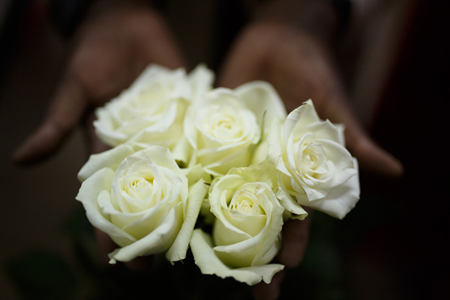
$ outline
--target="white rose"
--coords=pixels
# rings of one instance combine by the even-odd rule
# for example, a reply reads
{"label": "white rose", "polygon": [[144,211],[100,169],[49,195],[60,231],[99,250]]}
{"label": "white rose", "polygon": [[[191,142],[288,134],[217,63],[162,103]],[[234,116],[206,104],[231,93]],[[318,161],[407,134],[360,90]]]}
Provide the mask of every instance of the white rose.
{"label": "white rose", "polygon": [[183,133],[183,120],[186,109],[198,96],[212,88],[213,75],[211,71],[200,65],[188,77],[183,69],[171,70],[155,65],[149,65],[144,71],[128,89],[122,92],[119,96],[96,111],[97,119],[94,123],[97,135],[102,141],[111,146],[116,146],[127,142],[137,149],[143,149],[151,145],[161,145],[172,150],[179,143]]}
{"label": "white rose", "polygon": [[211,175],[225,175],[232,167],[242,167],[250,165],[253,147],[261,138],[261,126],[265,114],[265,124],[271,121],[275,116],[284,117],[286,114],[284,106],[274,89],[266,82],[253,82],[241,86],[234,90],[219,88],[203,95],[194,106],[190,107],[187,113],[184,124],[185,135],[193,149],[191,157],[190,164],[200,163]]}
{"label": "white rose", "polygon": [[268,264],[276,255],[280,246],[280,234],[283,223],[283,208],[279,203],[272,189],[272,182],[269,175],[265,173],[264,169],[257,165],[246,168],[232,169],[228,174],[213,182],[209,197],[212,212],[216,218],[213,228],[212,238],[200,229],[195,229],[191,242],[191,247],[196,263],[204,274],[215,274],[223,278],[232,277],[239,281],[253,285],[263,280],[269,284],[274,274],[283,269],[284,265],[274,264]]}
{"label": "white rose", "polygon": [[[92,156],[79,172],[79,179],[84,181],[76,198],[83,203],[89,220],[91,224],[109,235],[115,243],[121,247],[110,254],[111,264],[117,261],[129,261],[139,256],[162,253],[167,251],[166,256],[168,260],[173,261],[184,259],[203,198],[208,190],[201,179],[188,190],[188,179],[178,167],[168,149],[158,146],[153,146],[141,151],[135,152],[129,145],[121,145],[108,151]],[[194,170],[194,177],[200,179],[198,168]]]}
{"label": "white rose", "polygon": [[360,192],[357,162],[346,149],[344,145],[344,140],[343,126],[333,124],[329,121],[324,121],[319,118],[314,108],[312,101],[308,100],[301,106],[290,113],[283,126],[280,120],[274,120],[268,138],[268,159],[280,173],[278,197],[285,208],[296,215],[304,212],[300,205],[314,208],[341,219],[353,208],[359,199]]}

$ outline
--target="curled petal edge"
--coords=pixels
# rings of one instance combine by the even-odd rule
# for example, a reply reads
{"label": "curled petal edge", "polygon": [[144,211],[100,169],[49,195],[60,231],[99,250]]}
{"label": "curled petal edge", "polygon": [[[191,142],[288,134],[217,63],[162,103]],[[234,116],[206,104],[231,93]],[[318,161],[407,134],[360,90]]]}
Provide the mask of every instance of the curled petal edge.
{"label": "curled petal edge", "polygon": [[190,188],[188,200],[188,206],[183,225],[174,242],[166,254],[166,258],[172,263],[183,259],[186,257],[186,253],[191,239],[193,230],[198,217],[203,200],[208,192],[209,186],[205,184],[205,181],[200,180]]}
{"label": "curled petal edge", "polygon": [[232,269],[225,265],[215,254],[213,248],[213,243],[211,237],[200,229],[194,230],[190,245],[193,253],[196,265],[198,266],[203,274],[212,275],[216,275],[222,278],[231,277],[238,281],[245,283],[251,286],[263,281],[268,284],[269,284],[276,273],[284,269],[284,266],[280,264],[270,264],[258,266]]}

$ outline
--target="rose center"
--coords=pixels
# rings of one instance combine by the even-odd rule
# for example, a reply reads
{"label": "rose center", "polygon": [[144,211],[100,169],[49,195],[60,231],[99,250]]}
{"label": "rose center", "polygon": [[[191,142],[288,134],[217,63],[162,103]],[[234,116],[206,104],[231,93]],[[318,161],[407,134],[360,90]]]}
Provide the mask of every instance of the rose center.
{"label": "rose center", "polygon": [[246,215],[251,214],[264,215],[264,211],[262,209],[258,204],[257,196],[248,191],[238,191],[233,197],[229,205],[229,209]]}
{"label": "rose center", "polygon": [[303,157],[303,161],[304,165],[311,169],[315,169],[317,166],[318,161],[318,157],[316,155],[312,154],[307,154]]}
{"label": "rose center", "polygon": [[303,150],[298,153],[299,157],[299,161],[301,169],[312,177],[317,178],[328,171],[327,158],[324,149],[321,144],[313,143],[308,144],[302,146]]}
{"label": "rose center", "polygon": [[144,199],[148,197],[152,194],[153,188],[154,178],[149,178],[139,177],[137,178],[133,178],[132,180],[128,181],[128,191],[127,193],[134,198],[135,196],[139,199]]}
{"label": "rose center", "polygon": [[239,121],[233,115],[220,113],[219,112],[211,115],[209,122],[209,134],[213,137],[221,139],[230,139],[238,137],[241,135],[241,131],[239,129]]}

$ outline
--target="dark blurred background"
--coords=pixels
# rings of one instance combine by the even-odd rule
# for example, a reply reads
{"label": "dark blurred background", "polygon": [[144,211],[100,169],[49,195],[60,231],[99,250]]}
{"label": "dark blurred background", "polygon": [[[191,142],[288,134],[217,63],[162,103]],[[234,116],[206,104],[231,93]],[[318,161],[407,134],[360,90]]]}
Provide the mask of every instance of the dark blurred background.
{"label": "dark blurred background", "polygon": [[[314,214],[310,245],[303,263],[299,268],[287,271],[281,299],[450,299],[449,227],[450,199],[448,192],[450,187],[449,138],[449,75],[450,67],[448,35],[450,6],[448,1],[426,0],[395,0],[375,9],[363,27],[352,33],[338,50],[338,60],[354,106],[361,120],[378,143],[402,161],[406,172],[400,180],[384,179],[361,171],[361,200],[353,211],[341,222],[318,212]],[[71,10],[52,1],[34,0],[1,0],[0,5],[0,144],[0,299],[133,299],[142,293],[156,299],[170,295],[180,299],[249,299],[250,289],[233,281],[201,276],[189,258],[184,265],[172,267],[157,261],[152,271],[133,272],[119,267],[105,267],[98,264],[92,232],[81,206],[74,198],[79,187],[76,174],[87,158],[81,130],[75,131],[59,152],[43,163],[25,169],[11,164],[12,151],[39,125],[69,52],[70,34],[76,26],[77,16],[66,12]],[[246,21],[247,11],[235,1],[171,1],[164,8],[180,44],[193,65],[203,62],[216,69],[235,33]],[[219,11],[221,18],[216,18],[210,11]]]}

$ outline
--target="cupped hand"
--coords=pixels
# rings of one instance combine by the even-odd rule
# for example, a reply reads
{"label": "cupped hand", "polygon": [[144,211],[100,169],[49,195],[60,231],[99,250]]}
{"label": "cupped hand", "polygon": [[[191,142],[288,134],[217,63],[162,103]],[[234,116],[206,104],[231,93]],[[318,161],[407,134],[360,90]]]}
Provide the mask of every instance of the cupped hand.
{"label": "cupped hand", "polygon": [[[238,38],[225,63],[222,72],[219,77],[219,85],[232,88],[249,81],[258,80],[264,80],[271,83],[284,101],[288,112],[299,106],[308,99],[312,99],[320,117],[336,123],[343,123],[345,127],[346,143],[349,150],[358,160],[361,168],[386,176],[396,177],[401,175],[403,171],[401,163],[391,155],[376,144],[367,134],[354,114],[347,100],[347,96],[334,69],[333,63],[325,44],[301,29],[266,21],[260,21],[252,24]],[[289,268],[295,267],[301,262],[306,248],[311,217],[310,215],[304,221],[292,220],[286,223],[283,230],[283,245],[278,258],[280,263],[284,264]],[[274,277],[271,284],[267,285],[263,283],[256,285],[253,290],[255,299],[274,299],[278,297],[283,275],[282,271]]]}
{"label": "cupped hand", "polygon": [[243,83],[254,80],[264,80],[270,82],[275,88],[285,103],[288,113],[311,98],[320,117],[336,123],[341,123],[345,125],[347,148],[358,160],[362,168],[384,175],[395,177],[400,176],[403,171],[401,163],[390,154],[378,146],[367,134],[354,114],[347,100],[347,96],[334,69],[332,60],[325,46],[313,37],[298,29],[270,22],[259,22],[249,27],[239,38],[225,63],[220,77],[219,86],[223,86],[233,88]]}
{"label": "cupped hand", "polygon": [[[73,50],[65,70],[54,95],[46,116],[39,128],[22,144],[14,154],[14,162],[21,164],[29,164],[37,162],[50,155],[61,145],[72,130],[80,124],[84,125],[88,146],[89,153],[98,153],[109,148],[96,137],[92,123],[95,118],[93,112],[95,108],[104,104],[130,85],[139,74],[148,64],[153,63],[172,68],[180,67],[184,64],[184,60],[177,48],[164,22],[157,12],[146,6],[135,6],[130,2],[112,7],[96,7],[79,29],[74,39]],[[117,247],[105,233],[96,230],[101,261],[106,264],[109,260],[107,255]],[[151,257],[137,259],[126,264],[132,269],[146,267],[151,261]],[[106,1],[101,5],[107,5]]]}
{"label": "cupped hand", "polygon": [[45,118],[38,128],[16,151],[13,156],[15,162],[21,164],[29,164],[37,162],[53,153],[64,141],[71,131],[80,123],[84,123],[88,140],[90,153],[100,152],[108,148],[96,138],[92,124],[94,119],[93,110],[102,105],[128,87],[144,68],[152,62],[171,68],[181,67],[184,62],[164,22],[157,12],[150,7],[124,2],[124,4],[107,7],[107,2],[98,7],[94,7],[74,37],[72,54],[56,90]]}

